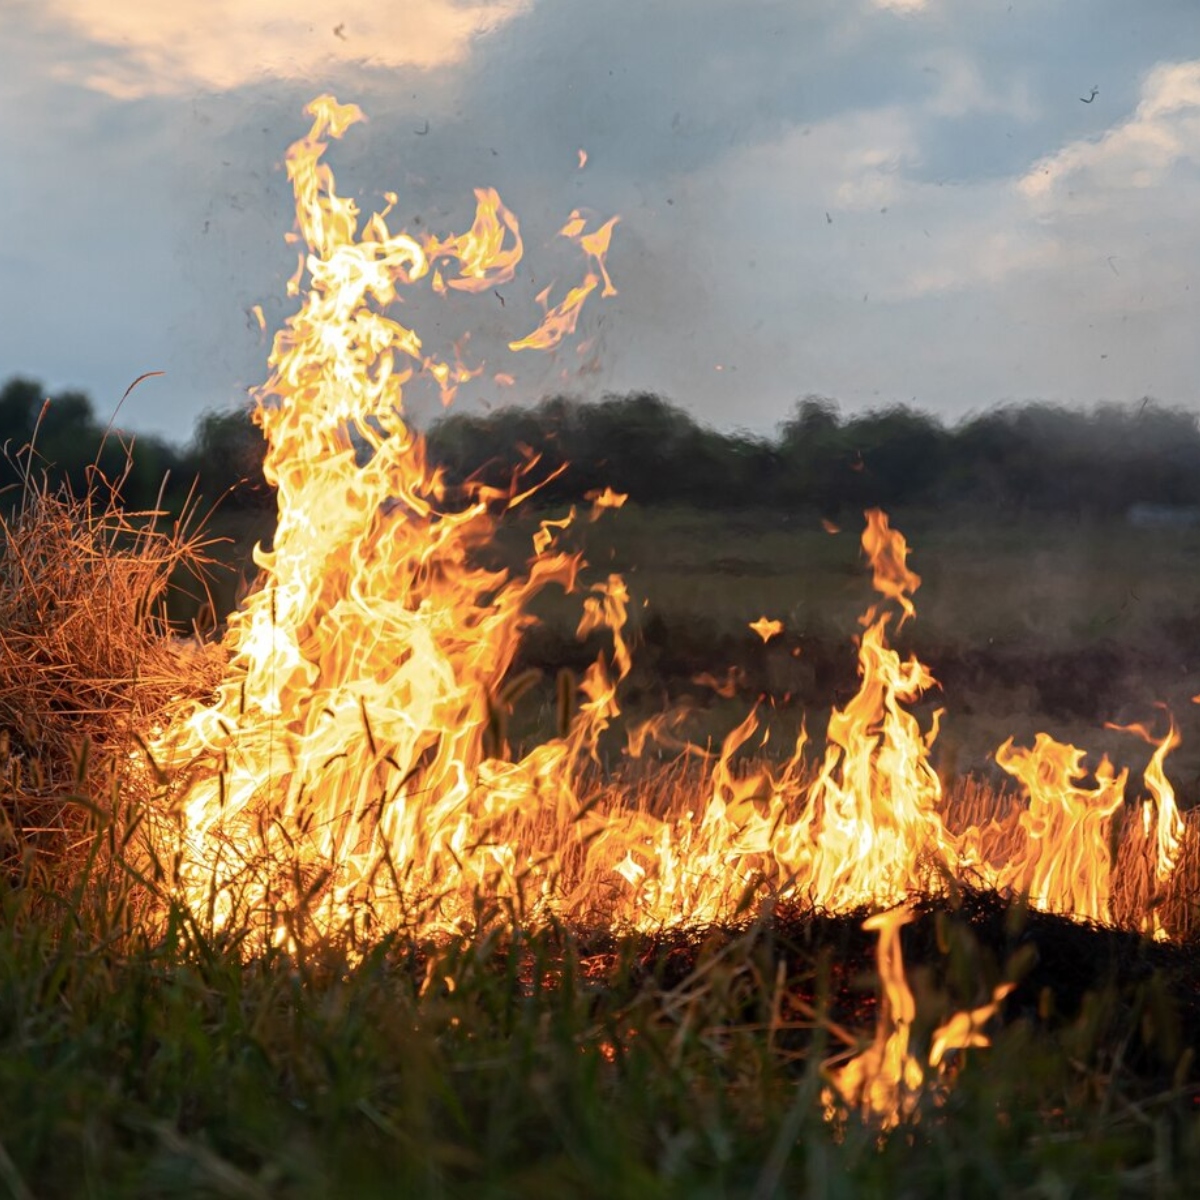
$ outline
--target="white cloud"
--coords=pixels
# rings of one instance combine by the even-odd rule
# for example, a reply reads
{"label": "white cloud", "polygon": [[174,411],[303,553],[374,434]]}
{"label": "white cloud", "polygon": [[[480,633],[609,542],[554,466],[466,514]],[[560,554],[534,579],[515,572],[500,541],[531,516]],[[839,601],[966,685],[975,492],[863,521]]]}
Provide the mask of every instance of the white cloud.
{"label": "white cloud", "polygon": [[1069,200],[1085,204],[1112,203],[1120,194],[1164,186],[1180,161],[1200,162],[1200,60],[1155,66],[1143,82],[1142,97],[1132,117],[1106,131],[1099,139],[1074,141],[1034,164],[1018,184],[1021,194],[1050,212]]}
{"label": "white cloud", "polygon": [[404,0],[404,4],[369,0],[265,0],[176,0],[152,5],[141,0],[51,0],[44,12],[100,49],[87,64],[62,64],[58,75],[117,98],[188,93],[197,89],[226,91],[270,76],[294,79],[319,78],[340,65],[434,68],[457,63],[468,54],[473,38],[506,23],[528,8],[530,0]]}
{"label": "white cloud", "polygon": [[[682,187],[704,211],[684,210],[690,227],[732,230],[739,259],[708,280],[708,308],[738,312],[740,322],[697,331],[685,394],[712,397],[714,361],[742,396],[778,394],[781,379],[858,404],[909,400],[956,413],[1007,398],[1037,397],[1061,401],[1134,398],[1149,393],[1174,402],[1195,397],[1194,279],[1200,278],[1200,230],[1190,215],[1200,210],[1200,63],[1159,65],[1146,77],[1138,106],[1098,140],[1065,143],[1057,152],[1011,173],[944,185],[925,171],[924,146],[942,112],[927,100],[847,113],[735,152]],[[965,107],[1004,110],[1005,98],[992,96],[966,68],[951,88]],[[664,306],[700,314],[682,293]],[[640,281],[626,278],[623,296],[634,295]],[[724,422],[731,416],[712,407],[703,415]],[[632,328],[620,334],[633,344],[641,335]],[[646,349],[639,361],[654,367],[653,353]]]}

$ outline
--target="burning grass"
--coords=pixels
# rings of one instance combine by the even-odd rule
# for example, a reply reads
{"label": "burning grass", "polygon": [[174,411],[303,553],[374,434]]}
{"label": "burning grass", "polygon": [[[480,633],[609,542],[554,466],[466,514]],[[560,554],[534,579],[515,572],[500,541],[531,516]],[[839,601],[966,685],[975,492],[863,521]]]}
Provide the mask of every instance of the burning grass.
{"label": "burning grass", "polygon": [[[11,679],[9,774],[23,789],[10,804],[13,842],[30,837],[29,803],[52,805],[40,826],[64,846],[48,919],[44,870],[21,852],[0,884],[0,968],[9,978],[4,1136],[0,1174],[19,1195],[31,1170],[55,1192],[69,1173],[123,1171],[136,1188],[258,1195],[373,1191],[760,1195],[845,1177],[854,1189],[997,1191],[1043,1186],[1063,1160],[1089,1180],[1161,1181],[1198,1158],[1184,989],[1193,990],[1191,929],[1196,837],[1180,816],[1163,766],[1178,734],[1132,730],[1153,746],[1139,798],[1127,795],[1128,771],[1046,737],[995,752],[1021,798],[970,783],[947,791],[932,762],[939,715],[916,713],[933,676],[889,639],[915,612],[907,542],[879,510],[868,511],[861,544],[878,598],[860,619],[857,690],[830,713],[822,747],[810,748],[803,728],[777,752],[754,711],[714,747],[683,746],[679,761],[631,776],[599,769],[631,661],[625,581],[616,574],[584,584],[577,636],[601,635],[605,647],[579,677],[560,676],[556,735],[520,753],[506,745],[505,716],[523,682],[513,669],[532,598],[551,584],[576,594],[585,565],[560,539],[577,514],[540,520],[523,573],[490,568],[477,553],[521,496],[476,486],[453,498],[404,417],[401,389],[418,369],[450,392],[472,369],[428,354],[418,336],[386,314],[401,285],[484,292],[511,281],[523,247],[516,218],[485,188],[468,234],[416,240],[337,194],[323,154],[362,114],[325,96],[310,105],[314,126],[288,153],[309,288],[275,344],[255,417],[266,435],[265,477],[279,490],[279,525],[256,588],[232,617],[220,652],[181,655],[157,608],[166,580],[201,544],[105,508],[35,492],[8,533],[0,617]],[[576,212],[559,232],[583,252],[588,273],[513,352],[570,336],[588,295],[614,291],[604,261],[614,220],[594,229]],[[1042,952],[1070,958],[1093,969],[1082,996],[1028,990]],[[680,748],[672,713],[630,733],[631,759],[654,741]],[[995,1072],[961,1069],[994,1038]],[[750,624],[767,643],[782,623],[766,616]],[[1074,1139],[1091,1136],[1104,1150],[1089,1160]],[[960,1122],[992,1123],[982,1139]],[[880,933],[873,961],[863,931]]]}
{"label": "burning grass", "polygon": [[327,945],[298,954],[269,950],[250,964],[234,948],[207,940],[181,910],[163,939],[114,954],[92,909],[49,922],[27,892],[5,885],[0,893],[0,1176],[13,1194],[303,1196],[347,1195],[680,1196],[1043,1194],[1065,1186],[1084,1196],[1174,1191],[1200,1167],[1200,1132],[1190,1074],[1197,1035],[1195,951],[1009,906],[992,896],[962,892],[956,903],[924,903],[900,937],[916,1007],[910,1046],[926,1054],[935,1025],[984,999],[992,983],[1018,980],[989,1049],[954,1055],[950,1086],[914,1094],[905,1125],[884,1138],[873,1121],[825,1121],[820,1099],[832,1073],[869,1042],[878,1015],[874,941],[857,914],[824,914],[782,907],[727,925],[620,936],[611,930],[515,929],[504,919],[450,940],[383,939],[351,960]]}
{"label": "burning grass", "polygon": [[[127,805],[83,805],[52,910],[38,900],[47,875],[26,862],[0,886],[0,1172],[14,1195],[68,1193],[89,1178],[107,1194],[353,1195],[411,1194],[769,1196],[813,1188],[848,1194],[1036,1194],[1067,1178],[1084,1193],[1171,1187],[1200,1165],[1193,1068],[1200,1020],[1196,946],[1155,943],[1135,932],[1090,926],[955,884],[938,900],[923,900],[903,933],[904,985],[914,1000],[905,1051],[926,1062],[938,1028],[1013,983],[1001,1017],[986,1024],[990,1048],[951,1053],[946,1071],[894,1096],[905,1122],[889,1136],[851,1110],[829,1122],[831,1081],[882,1032],[875,938],[861,927],[865,911],[827,912],[798,900],[749,908],[737,919],[634,933],[595,923],[529,925],[494,895],[476,893],[472,922],[455,937],[390,936],[349,944],[295,907],[283,948],[235,922],[220,928],[169,888],[169,863],[148,878],[134,837],[154,793],[134,790]],[[44,498],[25,515],[20,546],[79,546],[90,547],[91,566],[55,578],[156,580],[177,560],[158,544],[129,565],[143,532],[100,517],[61,498]],[[1190,929],[1197,835],[1187,828],[1180,869],[1160,896],[1148,865],[1148,830],[1135,808],[1117,828],[1113,916],[1136,926],[1151,907],[1177,935]],[[212,684],[212,667],[172,649],[153,606],[128,605],[125,644],[168,666],[148,680],[137,718],[154,720]],[[629,811],[660,815],[710,777],[712,763],[693,753],[665,763],[632,763],[619,783],[592,767],[578,782],[584,809],[616,785]],[[1001,858],[1020,797],[961,779],[943,800],[946,829],[993,828]],[[61,681],[78,677],[80,695],[101,667],[81,652],[87,670],[27,674],[25,708],[72,720]],[[133,716],[116,704],[117,723],[88,730],[97,748],[87,765],[126,761]],[[88,794],[63,731],[37,748],[69,789]],[[730,794],[772,765],[741,757],[729,762]],[[111,696],[137,675],[125,666],[97,690]],[[145,892],[159,896],[160,920],[146,922]],[[42,633],[65,657],[74,653],[65,634]],[[797,779],[809,786],[821,765],[810,758]],[[740,800],[751,809],[763,801],[752,788]],[[74,611],[58,599],[48,613]]]}

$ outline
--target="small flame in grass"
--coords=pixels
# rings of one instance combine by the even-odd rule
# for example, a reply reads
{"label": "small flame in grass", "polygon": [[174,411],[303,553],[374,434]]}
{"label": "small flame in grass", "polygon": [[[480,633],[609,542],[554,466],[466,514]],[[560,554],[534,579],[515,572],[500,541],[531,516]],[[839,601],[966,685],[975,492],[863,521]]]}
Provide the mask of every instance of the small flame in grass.
{"label": "small flame in grass", "polygon": [[822,1094],[827,1119],[836,1119],[853,1110],[885,1131],[908,1119],[919,1119],[918,1106],[925,1091],[944,1082],[950,1052],[991,1044],[981,1029],[996,1015],[1002,1002],[1015,986],[1006,982],[994,989],[991,1001],[975,1009],[957,1012],[933,1032],[927,1057],[923,1062],[912,1050],[913,1027],[917,1014],[916,1003],[905,975],[899,931],[914,918],[911,909],[904,906],[867,918],[862,928],[878,932],[877,962],[880,984],[878,1015],[872,1044],[837,1069],[829,1071],[830,1086]]}
{"label": "small flame in grass", "polygon": [[1178,867],[1185,830],[1184,820],[1178,808],[1173,787],[1165,773],[1165,757],[1182,743],[1175,721],[1171,719],[1165,736],[1157,741],[1146,726],[1137,723],[1127,726],[1109,725],[1114,729],[1132,733],[1155,747],[1154,751],[1144,773],[1144,782],[1149,795],[1142,803],[1143,832],[1154,844],[1153,873],[1155,892],[1150,901],[1150,911],[1143,917],[1143,930],[1150,933],[1156,940],[1166,940],[1168,935],[1162,924],[1159,907],[1163,892]]}
{"label": "small flame in grass", "polygon": [[585,499],[592,501],[592,508],[590,518],[593,522],[600,518],[605,510],[622,508],[628,499],[628,494],[615,492],[612,488],[607,487],[591,491],[585,494]]}
{"label": "small flame in grass", "polygon": [[1028,852],[1001,870],[1002,884],[1028,895],[1032,906],[1044,911],[1070,914],[1084,920],[1107,924],[1111,919],[1111,859],[1109,845],[1109,823],[1123,803],[1128,771],[1117,774],[1106,756],[1095,770],[1095,787],[1082,787],[1084,751],[1040,733],[1031,749],[1015,748],[1010,738],[995,753],[996,763],[1020,781],[1028,797],[1030,807],[1018,817],[1028,837]]}
{"label": "small flame in grass", "polygon": [[748,627],[756,633],[766,643],[783,632],[783,621],[763,616],[753,622],[749,623]]}

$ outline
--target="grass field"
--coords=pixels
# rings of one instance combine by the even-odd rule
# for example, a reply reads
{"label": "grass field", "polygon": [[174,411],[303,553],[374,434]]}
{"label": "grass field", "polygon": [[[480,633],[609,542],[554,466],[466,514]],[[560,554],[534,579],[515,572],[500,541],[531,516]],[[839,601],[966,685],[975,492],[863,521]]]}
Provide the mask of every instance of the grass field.
{"label": "grass field", "polygon": [[[120,954],[105,946],[96,919],[64,898],[57,922],[30,913],[29,897],[9,891],[0,936],[0,1188],[24,1196],[838,1197],[1186,1195],[1200,1161],[1200,1122],[1191,1078],[1195,1029],[1185,1027],[1178,1000],[1197,973],[1146,972],[1135,950],[1122,979],[1112,945],[1044,925],[1030,932],[997,909],[987,943],[963,913],[930,914],[910,930],[920,1038],[949,1006],[973,1002],[982,979],[1028,969],[1037,944],[1060,952],[1041,972],[1075,993],[1056,1003],[1043,986],[1015,997],[991,1047],[961,1055],[950,1088],[923,1096],[917,1119],[887,1136],[855,1117],[829,1123],[823,1114],[824,1069],[869,1032],[874,1013],[866,936],[851,919],[793,917],[657,940],[554,930],[512,935],[493,928],[442,946],[383,942],[353,965],[331,951],[242,962],[232,950],[201,941],[181,921],[167,941]],[[1068,962],[1095,985],[1082,996]]]}
{"label": "grass field", "polygon": [[[1038,730],[1140,768],[1146,756],[1135,738],[1104,729],[1105,723],[1164,722],[1155,704],[1167,703],[1183,733],[1183,745],[1173,758],[1174,776],[1195,791],[1200,785],[1200,716],[1190,699],[1200,688],[1200,529],[1153,529],[1052,517],[1002,518],[977,512],[917,512],[892,514],[892,524],[906,534],[922,585],[914,597],[918,616],[896,638],[898,645],[922,658],[941,685],[926,705],[946,708],[940,751],[954,771],[990,773],[989,754],[1009,735],[1029,741]],[[852,694],[856,681],[852,638],[873,595],[859,546],[861,515],[847,515],[838,534],[826,533],[815,514],[782,521],[778,514],[729,514],[626,508],[580,530],[585,555],[596,572],[621,571],[629,584],[636,664],[627,692],[637,715],[680,697],[726,716],[698,722],[697,729],[717,733],[763,693],[775,697],[776,711],[819,732],[827,709]],[[578,604],[550,597],[540,610],[545,621],[527,637],[526,659],[551,672],[560,660],[585,661],[572,636]],[[723,702],[695,677],[726,678],[732,667],[742,674],[736,702]],[[518,563],[534,523],[530,520],[504,531],[508,562]],[[784,621],[784,635],[765,646],[746,626],[763,614]]]}
{"label": "grass field", "polygon": [[[1002,978],[1020,984],[989,1031],[993,1045],[957,1054],[947,1087],[922,1096],[918,1119],[885,1136],[855,1115],[828,1121],[822,1100],[830,1067],[870,1041],[878,1012],[872,941],[855,917],[798,911],[753,913],[726,927],[637,936],[590,929],[516,929],[481,896],[475,928],[441,944],[397,936],[367,948],[328,944],[246,958],[236,940],[212,940],[180,909],[152,936],[139,934],[130,909],[141,886],[123,868],[116,819],[96,805],[84,805],[74,885],[65,887],[10,844],[0,885],[0,1193],[24,1196],[837,1197],[1189,1195],[1200,1164],[1200,962],[1193,946],[1163,947],[952,891],[903,933],[919,1048],[949,1012],[981,1003]],[[1035,727],[1143,762],[1141,744],[1102,722],[1155,719],[1154,701],[1168,700],[1184,732],[1184,747],[1167,763],[1187,808],[1196,800],[1200,734],[1189,698],[1198,688],[1200,532],[902,512],[893,519],[912,544],[919,617],[899,636],[944,682],[943,766],[949,774],[991,773],[987,755],[1007,734],[1030,736]],[[592,570],[627,574],[636,647],[626,706],[640,716],[666,702],[691,704],[696,737],[719,735],[764,692],[778,696],[773,721],[820,730],[821,712],[853,691],[856,618],[872,599],[854,521],[829,535],[816,519],[624,509],[580,530]],[[554,671],[588,660],[573,634],[578,601],[546,597],[522,655],[546,677],[514,717],[514,737],[546,726]],[[494,553],[518,562],[534,525],[528,518],[506,527]],[[785,633],[765,647],[746,625],[763,614],[784,620]],[[698,675],[722,677],[738,668],[735,695],[721,699]],[[222,531],[246,544],[253,530],[231,517]]]}

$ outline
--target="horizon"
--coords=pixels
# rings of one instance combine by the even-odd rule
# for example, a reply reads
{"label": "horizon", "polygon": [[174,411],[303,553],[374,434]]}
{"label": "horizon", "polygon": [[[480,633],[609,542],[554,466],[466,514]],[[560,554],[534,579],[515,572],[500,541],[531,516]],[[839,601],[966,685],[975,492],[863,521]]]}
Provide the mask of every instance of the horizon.
{"label": "horizon", "polygon": [[[932,423],[948,434],[959,432],[975,422],[1006,413],[1050,412],[1088,421],[1162,415],[1185,416],[1200,433],[1200,409],[1183,404],[1170,404],[1151,396],[1122,401],[1062,402],[1033,398],[1007,401],[956,413],[939,413],[902,400],[848,409],[837,397],[811,393],[798,397],[790,410],[769,429],[753,429],[737,425],[722,426],[706,420],[675,398],[641,388],[609,393],[585,397],[552,391],[534,400],[496,405],[486,409],[451,406],[440,407],[412,417],[408,424],[426,436],[443,421],[463,418],[484,423],[522,413],[536,415],[553,404],[564,403],[573,407],[596,407],[643,399],[657,402],[690,421],[696,429],[730,440],[747,439],[767,444],[778,443],[784,438],[787,426],[798,419],[803,407],[812,403],[831,410],[839,428],[901,413]],[[241,412],[249,419],[254,404],[201,410],[191,428],[182,436],[131,428],[121,422],[119,410],[106,419],[87,389],[68,385],[50,392],[41,381],[17,374],[0,380],[0,393],[11,384],[26,383],[41,387],[43,403],[50,404],[65,395],[82,395],[91,405],[93,418],[111,434],[126,438],[157,438],[173,449],[183,450],[192,446],[206,417],[225,418]]]}

